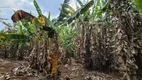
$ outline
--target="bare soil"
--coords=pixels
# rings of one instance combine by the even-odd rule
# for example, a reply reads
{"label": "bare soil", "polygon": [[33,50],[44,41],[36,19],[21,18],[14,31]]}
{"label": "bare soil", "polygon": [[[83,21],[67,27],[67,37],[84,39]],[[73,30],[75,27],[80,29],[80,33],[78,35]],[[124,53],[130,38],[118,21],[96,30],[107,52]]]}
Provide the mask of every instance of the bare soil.
{"label": "bare soil", "polygon": [[[34,70],[30,68],[28,62],[22,61],[12,60],[8,60],[0,58],[0,80],[48,80],[47,77],[43,76],[43,74],[38,72],[37,70]],[[84,70],[82,63],[78,63],[74,60],[72,60],[71,64],[60,65],[59,70],[60,68],[61,73],[60,80],[121,80],[120,77],[113,76],[115,75],[113,74],[107,74],[100,72],[94,71],[90,71]]]}

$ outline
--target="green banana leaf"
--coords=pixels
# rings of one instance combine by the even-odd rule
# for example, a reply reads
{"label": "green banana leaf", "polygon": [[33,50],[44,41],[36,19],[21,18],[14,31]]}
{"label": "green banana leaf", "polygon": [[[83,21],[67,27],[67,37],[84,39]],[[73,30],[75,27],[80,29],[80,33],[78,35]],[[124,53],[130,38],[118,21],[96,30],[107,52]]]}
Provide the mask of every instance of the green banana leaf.
{"label": "green banana leaf", "polygon": [[8,33],[10,34],[0,33],[0,39],[4,41],[5,41],[18,40],[24,42],[22,41],[27,42],[29,42],[29,37],[25,35],[17,34],[16,34]]}
{"label": "green banana leaf", "polygon": [[88,9],[89,11],[90,6],[91,8],[94,3],[94,1],[92,0],[91,1],[87,3],[87,4],[83,6],[79,9],[72,15],[68,18],[66,22],[71,23],[74,19],[79,17],[79,15],[84,14]]}
{"label": "green banana leaf", "polygon": [[75,11],[70,5],[66,4],[64,4],[64,7],[67,8],[69,13],[73,14]]}
{"label": "green banana leaf", "polygon": [[134,0],[134,2],[136,6],[137,9],[141,12],[142,12],[142,0]]}
{"label": "green banana leaf", "polygon": [[64,0],[64,3],[62,5],[62,9],[61,7],[60,13],[58,17],[58,21],[63,21],[63,18],[67,16],[66,15],[64,11],[66,10],[66,8],[65,4],[66,6],[69,2],[69,0]]}
{"label": "green banana leaf", "polygon": [[41,29],[47,31],[48,31],[48,36],[49,38],[53,38],[55,33],[54,24],[51,20],[50,22],[50,16],[49,18],[50,14],[48,17],[48,19],[46,16],[42,15],[38,16],[41,17],[44,19],[45,25],[43,26],[40,22],[38,23],[37,21],[38,25],[40,23],[42,25]]}
{"label": "green banana leaf", "polygon": [[42,12],[36,1],[36,0],[33,1],[33,2],[36,9],[38,13],[38,15],[42,15]]}

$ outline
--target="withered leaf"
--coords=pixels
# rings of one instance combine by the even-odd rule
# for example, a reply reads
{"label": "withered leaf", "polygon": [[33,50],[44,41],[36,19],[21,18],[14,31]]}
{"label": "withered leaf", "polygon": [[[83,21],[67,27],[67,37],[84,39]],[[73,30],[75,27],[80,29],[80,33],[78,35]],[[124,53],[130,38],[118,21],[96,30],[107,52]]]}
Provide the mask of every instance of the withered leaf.
{"label": "withered leaf", "polygon": [[13,22],[16,22],[20,20],[24,19],[29,22],[31,22],[34,17],[35,19],[35,16],[34,16],[29,13],[22,10],[17,10],[12,16],[11,18]]}

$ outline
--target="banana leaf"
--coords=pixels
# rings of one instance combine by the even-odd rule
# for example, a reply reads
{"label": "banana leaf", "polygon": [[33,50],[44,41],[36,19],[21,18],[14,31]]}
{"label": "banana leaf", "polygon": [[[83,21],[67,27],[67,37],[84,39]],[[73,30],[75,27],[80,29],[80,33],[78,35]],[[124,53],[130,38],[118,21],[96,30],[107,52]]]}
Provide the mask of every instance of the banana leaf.
{"label": "banana leaf", "polygon": [[22,10],[17,10],[11,17],[11,18],[13,22],[17,22],[23,19],[24,19],[28,22],[31,22],[32,19],[36,17],[34,16],[29,13]]}
{"label": "banana leaf", "polygon": [[[54,25],[52,21],[48,20],[50,19],[48,18],[43,15],[42,15],[38,17],[38,20],[41,25],[42,25],[41,29],[47,31],[48,31],[48,36],[49,38],[53,38],[55,33]],[[42,19],[39,19],[40,18]]]}
{"label": "banana leaf", "polygon": [[[52,21],[50,21],[50,15],[49,13],[48,18],[43,15],[42,16],[42,12],[36,1],[36,0],[33,1],[33,2],[37,11],[39,16],[38,17],[38,18],[35,17],[29,13],[22,10],[19,10],[14,13],[12,17],[13,22],[22,21],[20,20],[25,19],[26,21],[26,17],[29,17],[31,21],[29,22],[33,22],[31,23],[37,28],[39,28],[43,30],[48,31],[48,35],[51,39],[53,37],[55,33],[55,29],[54,28],[53,29],[54,25]],[[22,28],[20,25],[19,32],[21,34],[25,34],[22,32]],[[30,29],[26,27],[28,31]],[[22,15],[20,17],[17,15]]]}
{"label": "banana leaf", "polygon": [[25,35],[17,34],[11,34],[13,33],[9,34],[0,33],[0,39],[4,41],[5,41],[18,40],[22,42],[29,42],[29,37]]}
{"label": "banana leaf", "polygon": [[79,6],[83,6],[83,2],[82,4],[81,0],[77,0],[77,2],[81,5]]}
{"label": "banana leaf", "polygon": [[63,18],[66,17],[66,13],[65,15],[64,10],[67,10],[65,9],[66,7],[66,6],[69,2],[69,0],[64,0],[64,2],[61,9],[60,15],[58,17],[58,21],[63,21]]}
{"label": "banana leaf", "polygon": [[134,0],[134,2],[136,6],[137,9],[141,12],[142,12],[142,0]]}
{"label": "banana leaf", "polygon": [[69,13],[73,14],[75,11],[70,5],[66,4],[64,4],[65,8],[67,8],[69,12]]}
{"label": "banana leaf", "polygon": [[33,1],[35,7],[37,11],[39,16],[42,15],[42,12],[36,1],[36,0]]}
{"label": "banana leaf", "polygon": [[69,23],[71,23],[74,19],[79,17],[79,15],[84,14],[88,9],[89,11],[89,9],[94,3],[94,1],[92,0],[91,1],[87,3],[87,4],[83,6],[79,9],[72,15],[68,18],[66,22]]}

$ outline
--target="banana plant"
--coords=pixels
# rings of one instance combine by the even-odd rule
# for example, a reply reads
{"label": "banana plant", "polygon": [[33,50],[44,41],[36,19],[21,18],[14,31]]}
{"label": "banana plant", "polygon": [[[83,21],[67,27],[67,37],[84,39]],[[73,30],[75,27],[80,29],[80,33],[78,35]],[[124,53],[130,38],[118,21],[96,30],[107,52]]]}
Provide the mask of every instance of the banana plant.
{"label": "banana plant", "polygon": [[[0,40],[3,41],[17,40],[21,41],[19,42],[24,42],[29,41],[29,37],[25,35],[24,34],[23,29],[22,31],[22,26],[20,25],[17,29],[17,31],[13,28],[17,28],[16,27],[14,27],[7,23],[3,21],[1,21],[5,26],[6,24],[7,30],[1,30],[0,33]],[[20,24],[18,23],[17,23],[18,25]]]}
{"label": "banana plant", "polygon": [[81,14],[85,14],[85,12],[89,10],[90,6],[91,8],[94,3],[94,1],[92,0],[89,2],[85,5],[84,5],[80,8],[72,15],[71,14],[70,18],[68,18],[66,22],[71,23],[74,19],[79,17]]}
{"label": "banana plant", "polygon": [[69,0],[64,0],[64,3],[62,5],[62,9],[61,7],[60,13],[58,17],[58,21],[57,19],[58,22],[63,22],[64,20],[64,18],[68,18],[70,14],[70,12],[73,13],[76,11],[68,4],[69,2]]}
{"label": "banana plant", "polygon": [[[63,21],[64,24],[68,24],[67,23],[69,24],[74,20],[78,18],[79,18],[80,15],[84,14],[88,11],[91,6],[92,8],[92,6],[94,3],[94,1],[92,0],[86,4],[84,6],[82,2],[81,4],[81,1],[78,0],[78,2],[81,6],[81,8],[80,8],[76,11],[70,6],[68,5],[70,4],[64,3],[61,11],[59,16],[59,20],[57,21]],[[71,14],[71,16],[68,16],[68,14]],[[60,15],[63,14],[64,13],[64,15]],[[65,15],[66,13],[66,17]],[[65,18],[65,19],[64,20],[64,18]]]}
{"label": "banana plant", "polygon": [[69,27],[71,26],[69,25],[65,26],[61,26],[59,27],[63,27],[59,29],[59,37],[61,42],[62,40],[62,45],[61,46],[65,49],[70,52],[74,49],[74,45],[72,41],[74,41],[75,37],[77,34],[78,30],[74,28],[73,29]]}
{"label": "banana plant", "polygon": [[[40,8],[35,0],[33,1],[39,16],[37,17],[39,18],[35,18],[35,21],[33,19],[33,24],[34,22],[36,23],[40,23],[42,27],[40,28],[43,30],[48,31],[48,36],[49,38],[53,38],[55,33],[56,33],[55,28],[54,30],[55,27],[53,26],[55,26],[53,22],[51,21],[50,20],[50,15],[49,13],[48,18],[43,15]],[[58,56],[59,52],[58,54],[58,49],[56,48],[52,58],[52,67],[51,71],[52,69],[51,73],[53,77],[54,80],[56,80],[57,68],[58,60]],[[38,22],[35,22],[36,20]]]}
{"label": "banana plant", "polygon": [[79,6],[82,6],[75,11],[68,3],[67,0],[65,0],[62,6],[62,8],[59,16],[57,21],[62,24],[58,24],[60,25],[57,29],[57,30],[59,33],[59,37],[62,42],[62,46],[69,51],[73,49],[73,43],[70,41],[75,38],[76,34],[78,34],[76,30],[80,31],[77,29],[79,28],[71,28],[74,26],[72,26],[74,23],[77,24],[76,22],[73,22],[73,20],[79,20],[83,15],[83,19],[85,18],[84,15],[85,15],[89,16],[87,14],[89,13],[89,9],[93,6],[94,2],[93,0],[92,0],[86,4],[85,5],[79,0],[77,0],[77,3],[79,3]]}
{"label": "banana plant", "polygon": [[[31,22],[35,27],[37,29],[48,31],[48,36],[49,38],[53,38],[53,37],[55,33],[54,25],[53,24],[51,20],[50,22],[50,19],[46,17],[42,14],[42,12],[37,3],[36,0],[33,0],[33,2],[38,13],[38,18],[37,18],[29,13],[22,10],[18,10],[13,14],[11,18],[13,22],[15,22],[22,21],[24,18],[25,22]],[[30,28],[26,26],[30,26],[28,25],[25,23],[24,22],[24,27],[27,28],[28,31]],[[22,32],[22,28],[19,24],[20,29],[19,27],[19,31],[22,35],[23,33]]]}

